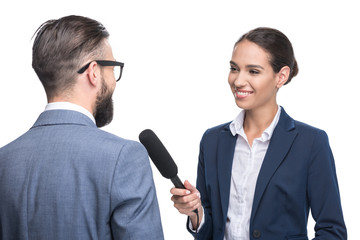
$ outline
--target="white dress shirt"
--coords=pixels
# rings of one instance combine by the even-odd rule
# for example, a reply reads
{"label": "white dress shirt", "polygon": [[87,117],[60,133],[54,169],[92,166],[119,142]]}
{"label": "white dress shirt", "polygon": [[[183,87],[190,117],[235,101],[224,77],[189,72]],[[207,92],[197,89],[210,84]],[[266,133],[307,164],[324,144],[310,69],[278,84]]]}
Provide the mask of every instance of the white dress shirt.
{"label": "white dress shirt", "polygon": [[51,102],[53,103],[48,103],[45,109],[45,111],[54,110],[69,110],[76,111],[82,113],[87,116],[96,124],[95,118],[94,117],[88,110],[83,107],[79,105],[68,102]]}
{"label": "white dress shirt", "polygon": [[[249,234],[250,220],[255,189],[258,176],[262,163],[269,145],[270,140],[274,130],[280,118],[281,108],[278,106],[278,110],[272,122],[266,130],[262,133],[261,137],[254,139],[252,146],[250,146],[243,128],[243,126],[245,111],[241,111],[235,119],[230,123],[230,130],[233,135],[234,136],[238,135],[235,148],[233,160],[231,180],[229,202],[224,240],[249,240]],[[204,215],[198,230],[202,227],[206,220]],[[189,220],[189,227],[193,230],[191,222]]]}
{"label": "white dress shirt", "polygon": [[252,146],[250,146],[243,128],[243,124],[245,111],[242,111],[230,125],[231,134],[238,136],[235,148],[232,169],[229,203],[224,240],[249,240],[249,230],[252,207],[256,184],[259,172],[263,162],[273,132],[279,120],[281,109],[279,106],[278,110],[270,126],[262,133],[261,137],[254,139]]}

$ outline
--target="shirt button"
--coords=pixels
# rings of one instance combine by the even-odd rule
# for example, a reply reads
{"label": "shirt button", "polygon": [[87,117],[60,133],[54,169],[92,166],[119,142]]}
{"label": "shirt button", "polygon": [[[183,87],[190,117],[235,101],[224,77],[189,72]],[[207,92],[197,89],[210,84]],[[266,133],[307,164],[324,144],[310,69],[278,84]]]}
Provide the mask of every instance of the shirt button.
{"label": "shirt button", "polygon": [[260,238],[261,234],[262,233],[258,230],[254,230],[253,233],[253,237],[256,238]]}

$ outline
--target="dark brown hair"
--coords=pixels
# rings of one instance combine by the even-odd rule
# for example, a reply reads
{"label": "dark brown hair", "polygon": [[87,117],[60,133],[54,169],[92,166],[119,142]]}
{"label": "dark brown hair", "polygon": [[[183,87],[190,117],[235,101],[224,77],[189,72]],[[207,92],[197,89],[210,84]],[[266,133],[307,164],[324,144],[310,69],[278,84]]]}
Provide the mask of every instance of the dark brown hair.
{"label": "dark brown hair", "polygon": [[288,84],[292,78],[296,76],[298,72],[298,67],[297,62],[294,56],[292,45],[288,38],[284,34],[278,30],[271,28],[260,27],[252,30],[242,36],[235,44],[235,46],[243,40],[247,40],[256,44],[270,54],[270,64],[274,72],[277,73],[281,70],[282,67],[287,66],[290,68],[290,72],[288,80],[285,84]]}
{"label": "dark brown hair", "polygon": [[94,57],[101,57],[103,53],[102,48],[104,39],[108,38],[109,34],[103,25],[97,21],[86,17],[71,15],[55,20],[49,20],[42,24],[35,33],[36,35],[33,45],[33,56],[32,65],[35,71],[43,85],[48,96],[48,98],[54,96],[62,91],[66,91],[74,85],[78,70],[87,58]]}

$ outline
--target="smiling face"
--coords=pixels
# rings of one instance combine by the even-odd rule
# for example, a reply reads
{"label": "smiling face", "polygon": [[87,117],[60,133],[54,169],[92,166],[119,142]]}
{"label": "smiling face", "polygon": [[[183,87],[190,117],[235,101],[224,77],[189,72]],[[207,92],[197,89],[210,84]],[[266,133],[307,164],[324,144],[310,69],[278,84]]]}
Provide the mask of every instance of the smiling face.
{"label": "smiling face", "polygon": [[233,51],[232,58],[230,62],[230,72],[228,77],[228,81],[235,98],[236,104],[241,108],[247,110],[253,110],[277,106],[276,99],[276,95],[278,90],[286,81],[289,76],[285,74],[289,68],[285,67],[278,73],[274,72],[270,64],[270,55],[256,44],[247,40],[243,40],[236,45]]}

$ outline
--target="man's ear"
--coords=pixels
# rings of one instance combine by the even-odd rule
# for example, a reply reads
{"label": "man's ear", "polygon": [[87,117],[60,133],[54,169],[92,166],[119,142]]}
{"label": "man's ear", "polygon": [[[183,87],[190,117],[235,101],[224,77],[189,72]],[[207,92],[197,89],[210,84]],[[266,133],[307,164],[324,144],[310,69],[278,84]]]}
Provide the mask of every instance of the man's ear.
{"label": "man's ear", "polygon": [[100,81],[101,76],[100,75],[100,71],[99,66],[96,61],[92,61],[87,70],[87,74],[88,78],[90,84],[96,87]]}
{"label": "man's ear", "polygon": [[290,73],[290,68],[287,66],[283,66],[285,67],[282,67],[280,71],[277,73],[278,77],[277,82],[277,88],[281,88],[288,80]]}

